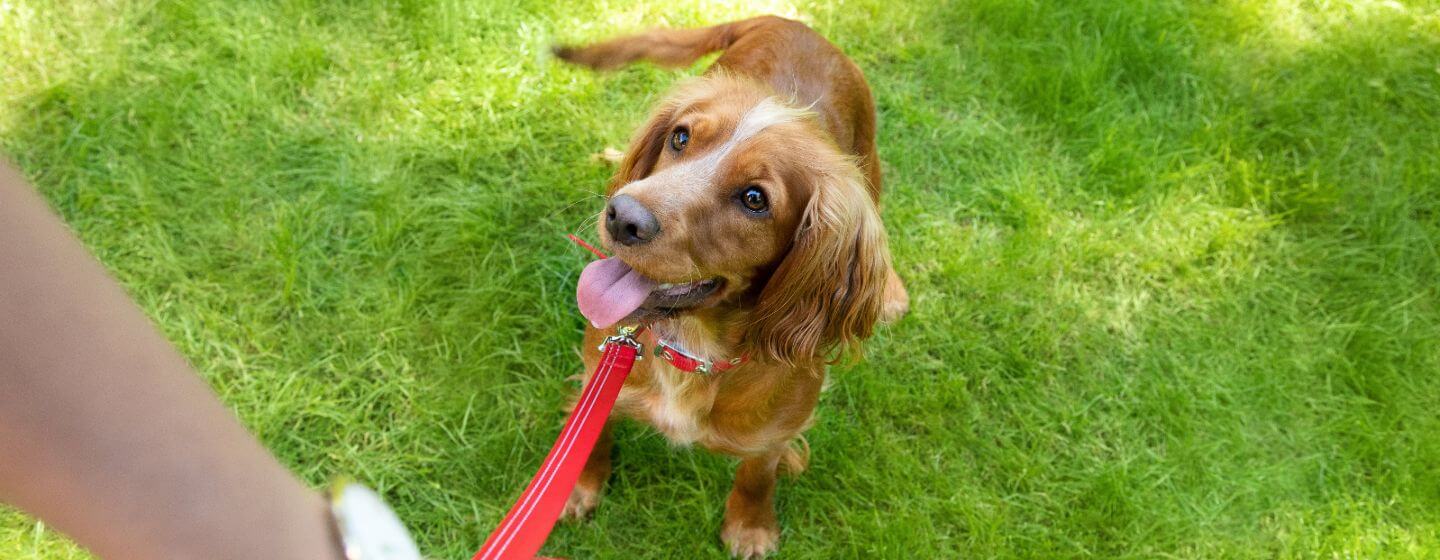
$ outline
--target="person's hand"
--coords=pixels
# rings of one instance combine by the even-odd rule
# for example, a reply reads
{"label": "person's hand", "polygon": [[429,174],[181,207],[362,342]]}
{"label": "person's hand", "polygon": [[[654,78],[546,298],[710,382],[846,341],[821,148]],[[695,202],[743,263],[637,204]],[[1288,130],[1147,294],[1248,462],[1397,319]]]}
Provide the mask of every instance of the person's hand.
{"label": "person's hand", "polygon": [[340,560],[343,556],[334,536],[326,501],[291,475],[244,428],[48,208],[11,168],[0,162],[0,319],[0,460],[0,499],[43,519],[104,559]]}

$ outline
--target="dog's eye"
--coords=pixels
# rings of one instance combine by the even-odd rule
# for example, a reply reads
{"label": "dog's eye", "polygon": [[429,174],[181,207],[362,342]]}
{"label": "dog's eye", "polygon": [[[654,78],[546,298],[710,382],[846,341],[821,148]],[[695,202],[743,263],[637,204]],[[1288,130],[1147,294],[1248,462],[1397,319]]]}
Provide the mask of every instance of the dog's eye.
{"label": "dog's eye", "polygon": [[684,127],[679,127],[674,130],[670,139],[670,144],[673,149],[680,152],[687,144],[690,136],[688,129]]}
{"label": "dog's eye", "polygon": [[768,200],[763,191],[757,186],[750,186],[741,192],[740,199],[742,205],[748,210],[754,213],[761,213],[768,209]]}

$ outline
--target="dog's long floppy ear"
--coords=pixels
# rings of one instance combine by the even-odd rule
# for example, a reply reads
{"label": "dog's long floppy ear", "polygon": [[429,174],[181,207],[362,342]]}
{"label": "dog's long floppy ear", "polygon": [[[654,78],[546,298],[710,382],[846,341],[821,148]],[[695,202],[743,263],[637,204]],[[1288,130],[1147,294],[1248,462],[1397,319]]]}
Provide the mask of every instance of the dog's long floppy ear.
{"label": "dog's long floppy ear", "polygon": [[677,108],[673,102],[665,102],[651,116],[646,125],[638,129],[616,170],[608,189],[611,194],[627,183],[643,179],[651,174],[669,136],[671,124]]}
{"label": "dog's long floppy ear", "polygon": [[795,235],[791,249],[761,291],[746,337],[751,351],[776,362],[790,364],[817,356],[829,358],[833,351],[856,353],[860,341],[869,336],[881,313],[890,260],[882,221],[857,168],[848,162],[842,171],[819,177]]}

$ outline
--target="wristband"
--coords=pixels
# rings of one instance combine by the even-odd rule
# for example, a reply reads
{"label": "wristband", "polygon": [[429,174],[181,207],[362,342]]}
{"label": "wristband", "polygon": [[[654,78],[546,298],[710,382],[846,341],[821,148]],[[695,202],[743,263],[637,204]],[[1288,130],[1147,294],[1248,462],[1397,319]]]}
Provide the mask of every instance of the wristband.
{"label": "wristband", "polygon": [[359,484],[341,481],[335,484],[330,491],[330,508],[337,536],[343,549],[345,560],[421,560],[421,556],[410,534],[395,514],[376,493]]}

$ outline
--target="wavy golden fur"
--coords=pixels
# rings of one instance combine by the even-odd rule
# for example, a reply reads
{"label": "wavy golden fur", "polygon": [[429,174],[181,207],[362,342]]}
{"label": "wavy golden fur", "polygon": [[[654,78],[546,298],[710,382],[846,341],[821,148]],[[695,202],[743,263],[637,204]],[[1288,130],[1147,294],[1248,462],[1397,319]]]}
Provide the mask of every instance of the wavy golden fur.
{"label": "wavy golden fur", "polygon": [[[882,179],[875,144],[875,108],[861,71],[829,42],[801,23],[774,17],[763,17],[701,29],[659,30],[588,46],[556,48],[556,54],[569,62],[607,70],[641,59],[681,67],[714,50],[726,51],[703,77],[684,82],[660,104],[634,136],[607,189],[607,199],[641,207],[658,228],[643,243],[619,242],[602,225],[601,242],[636,272],[657,282],[719,286],[691,306],[645,311],[651,332],[703,359],[718,361],[748,354],[745,364],[710,376],[684,372],[657,358],[638,362],[620,393],[614,414],[647,423],[677,445],[696,445],[741,458],[726,509],[720,537],[734,556],[761,557],[778,547],[779,527],[773,506],[777,474],[803,470],[810,454],[801,434],[810,427],[830,357],[858,348],[880,321],[896,319],[908,309],[908,296],[892,267],[878,205]],[[590,457],[565,513],[582,518],[594,508],[611,467],[608,429]],[[596,347],[613,329],[588,328],[583,349],[588,372],[600,359]],[[769,204],[763,212],[746,212],[737,205],[737,193],[762,188]],[[674,140],[683,129],[689,142],[682,146]]]}

